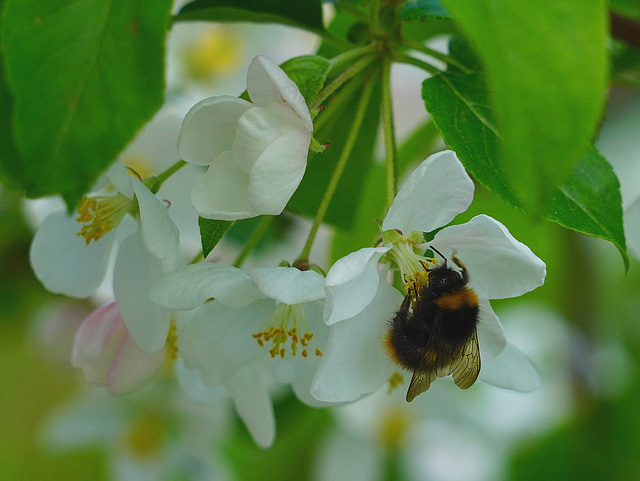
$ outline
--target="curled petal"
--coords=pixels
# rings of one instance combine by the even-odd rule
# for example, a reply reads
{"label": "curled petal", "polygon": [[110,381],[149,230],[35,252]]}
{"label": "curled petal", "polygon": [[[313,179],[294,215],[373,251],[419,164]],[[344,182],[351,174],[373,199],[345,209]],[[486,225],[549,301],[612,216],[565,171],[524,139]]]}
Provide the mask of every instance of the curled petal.
{"label": "curled petal", "polygon": [[480,351],[481,359],[483,363],[497,356],[506,346],[507,342],[504,330],[497,316],[493,310],[489,301],[485,299],[480,299],[480,308],[478,330],[478,340]]}
{"label": "curled petal", "polygon": [[146,247],[161,263],[163,270],[167,271],[172,270],[176,267],[180,242],[180,235],[177,227],[171,218],[168,211],[167,205],[158,199],[146,186],[136,179],[133,179],[133,187],[137,198],[140,211],[140,218],[142,233]]}
{"label": "curled petal", "polygon": [[228,151],[218,156],[203,176],[193,186],[191,196],[193,206],[201,217],[222,220],[234,220],[248,218],[256,216],[260,214],[254,210],[249,201],[249,176],[238,164],[232,152]]}
{"label": "curled petal", "polygon": [[356,316],[331,326],[327,347],[312,385],[311,394],[319,400],[329,402],[342,402],[353,401],[365,394],[373,392],[382,386],[393,372],[395,368],[384,349],[384,337],[390,320],[402,302],[402,294],[386,283],[384,270],[380,275],[379,287],[374,299],[367,307]]}
{"label": "curled petal", "polygon": [[478,215],[465,224],[448,226],[436,234],[431,244],[449,258],[454,253],[467,268],[470,276],[470,286],[480,298],[495,299],[517,297],[542,285],[546,275],[546,265],[527,246],[516,240],[500,222],[486,215]]}
{"label": "curled petal", "polygon": [[260,155],[256,160],[250,175],[249,190],[249,200],[254,210],[267,215],[276,215],[280,214],[299,185],[303,177],[306,167],[310,136],[308,132],[299,129],[295,129],[274,140]]}
{"label": "curled petal", "polygon": [[109,232],[96,242],[91,242],[88,246],[82,237],[78,236],[81,226],[73,217],[69,217],[62,211],[51,214],[40,226],[32,242],[30,249],[30,261],[36,275],[41,282],[49,291],[75,297],[86,297],[93,293],[101,284],[105,276],[109,260],[112,253],[116,239],[116,231]]}
{"label": "curled petal", "polygon": [[278,267],[274,268],[261,268],[255,269],[249,273],[250,276],[262,293],[267,297],[289,305],[300,304],[317,300],[324,298],[324,279],[319,273],[310,270],[306,271],[301,271],[295,268],[289,267]]}
{"label": "curled petal", "polygon": [[134,193],[132,182],[133,178],[124,165],[119,162],[114,162],[108,170],[105,175],[108,180],[116,189],[120,193],[132,201]]}
{"label": "curled petal", "polygon": [[480,380],[494,386],[519,392],[530,392],[540,387],[541,383],[539,374],[529,359],[516,347],[508,343],[500,354],[496,357],[488,361],[483,363],[479,376]]}
{"label": "curled petal", "polygon": [[223,305],[230,308],[241,308],[263,296],[246,272],[231,266],[221,265],[205,262],[201,263],[189,265],[165,275],[161,280],[149,290],[149,298],[158,305],[168,309],[183,310],[193,309],[210,299],[215,299]]}
{"label": "curled petal", "polygon": [[76,333],[72,356],[72,364],[82,369],[88,382],[108,388],[110,392],[117,393],[126,392],[140,385],[150,377],[161,367],[164,360],[164,349],[149,355],[137,345],[131,336],[125,325],[117,304],[113,302],[97,309],[86,318]]}
{"label": "curled petal", "polygon": [[199,165],[208,165],[224,151],[232,150],[233,143],[236,132],[238,120],[246,111],[252,107],[251,103],[235,97],[227,96],[219,96],[205,99],[193,106],[187,114],[184,119],[178,142],[180,156],[187,162]]}
{"label": "curled petal", "polygon": [[274,102],[286,106],[294,111],[299,118],[304,122],[310,131],[314,128],[307,105],[303,97],[295,83],[272,61],[266,57],[262,56],[257,56],[249,66],[247,76],[247,90],[253,102],[257,104],[270,102]]}
{"label": "curled petal", "polygon": [[324,314],[325,324],[331,325],[359,314],[369,305],[374,298],[378,289],[379,278],[378,269],[378,262],[381,256],[390,250],[392,245],[388,244],[382,247],[370,248],[363,248],[340,259],[333,265],[327,274],[325,283],[326,291],[326,301]]}
{"label": "curled petal", "polygon": [[425,160],[420,165],[409,177],[396,196],[383,223],[382,230],[399,229],[405,236],[414,231],[430,232],[451,222],[455,216],[466,210],[473,199],[474,187],[473,183],[453,151],[447,150],[432,155]]}

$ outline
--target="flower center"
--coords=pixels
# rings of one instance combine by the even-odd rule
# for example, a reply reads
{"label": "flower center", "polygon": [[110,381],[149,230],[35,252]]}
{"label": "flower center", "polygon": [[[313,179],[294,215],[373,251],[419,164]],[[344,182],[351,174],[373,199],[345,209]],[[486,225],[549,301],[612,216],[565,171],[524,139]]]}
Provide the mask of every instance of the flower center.
{"label": "flower center", "polygon": [[438,262],[436,258],[428,258],[420,254],[416,253],[416,243],[406,240],[401,240],[393,245],[391,249],[387,254],[392,261],[398,266],[402,278],[405,283],[406,292],[414,297],[420,292],[420,288],[428,283],[429,275],[428,269],[430,265],[436,264]]}
{"label": "flower center", "polygon": [[[260,346],[263,347],[267,344],[271,344],[269,351],[272,358],[279,356],[284,359],[288,349],[292,356],[296,356],[299,350],[302,357],[307,357],[311,348],[309,343],[312,343],[314,336],[310,329],[304,313],[302,304],[291,305],[278,302],[276,308],[271,316],[266,320],[266,328],[259,332],[252,335]],[[315,347],[314,352],[316,356],[322,356],[321,350]]]}
{"label": "flower center", "polygon": [[120,193],[115,195],[105,196],[84,197],[77,209],[79,216],[75,219],[80,223],[85,224],[77,234],[85,239],[86,244],[89,245],[92,240],[96,241],[119,225],[122,219],[127,212],[131,212],[135,207],[136,203]]}

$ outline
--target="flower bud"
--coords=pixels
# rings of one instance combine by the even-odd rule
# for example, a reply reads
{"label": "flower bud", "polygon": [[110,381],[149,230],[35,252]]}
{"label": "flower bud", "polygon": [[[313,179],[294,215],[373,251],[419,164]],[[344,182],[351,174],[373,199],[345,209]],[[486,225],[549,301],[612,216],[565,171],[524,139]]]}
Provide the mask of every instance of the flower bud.
{"label": "flower bud", "polygon": [[152,354],[147,353],[138,346],[133,339],[124,322],[117,304],[113,302],[93,311],[82,323],[75,336],[72,357],[72,365],[82,369],[89,383],[105,387],[112,393],[120,393],[132,390],[151,377],[163,364],[165,353],[164,349]]}

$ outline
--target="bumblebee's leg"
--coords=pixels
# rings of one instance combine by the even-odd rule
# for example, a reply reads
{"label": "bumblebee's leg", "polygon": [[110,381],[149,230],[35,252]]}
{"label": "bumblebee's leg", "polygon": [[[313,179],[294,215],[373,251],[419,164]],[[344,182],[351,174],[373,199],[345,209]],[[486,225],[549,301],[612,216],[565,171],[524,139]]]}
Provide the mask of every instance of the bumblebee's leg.
{"label": "bumblebee's leg", "polygon": [[452,260],[457,266],[461,268],[461,272],[464,282],[467,283],[469,282],[469,277],[468,272],[464,264],[454,255],[452,255]]}

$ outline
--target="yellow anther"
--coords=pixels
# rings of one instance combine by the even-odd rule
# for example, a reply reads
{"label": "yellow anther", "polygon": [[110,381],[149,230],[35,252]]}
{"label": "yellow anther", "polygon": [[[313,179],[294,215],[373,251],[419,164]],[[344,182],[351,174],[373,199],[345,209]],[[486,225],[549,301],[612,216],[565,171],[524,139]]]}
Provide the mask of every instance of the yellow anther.
{"label": "yellow anther", "polygon": [[308,352],[305,348],[303,351],[302,349],[301,355],[302,353],[302,357],[306,358],[308,356]]}
{"label": "yellow anther", "polygon": [[110,196],[84,197],[77,208],[78,215],[75,219],[80,223],[86,224],[81,227],[78,235],[84,238],[87,245],[92,241],[96,241],[119,225],[125,214],[134,210],[137,206],[135,202],[120,194]]}
{"label": "yellow anther", "polygon": [[320,349],[316,348],[315,351],[315,355],[319,357],[321,357],[323,354]]}

